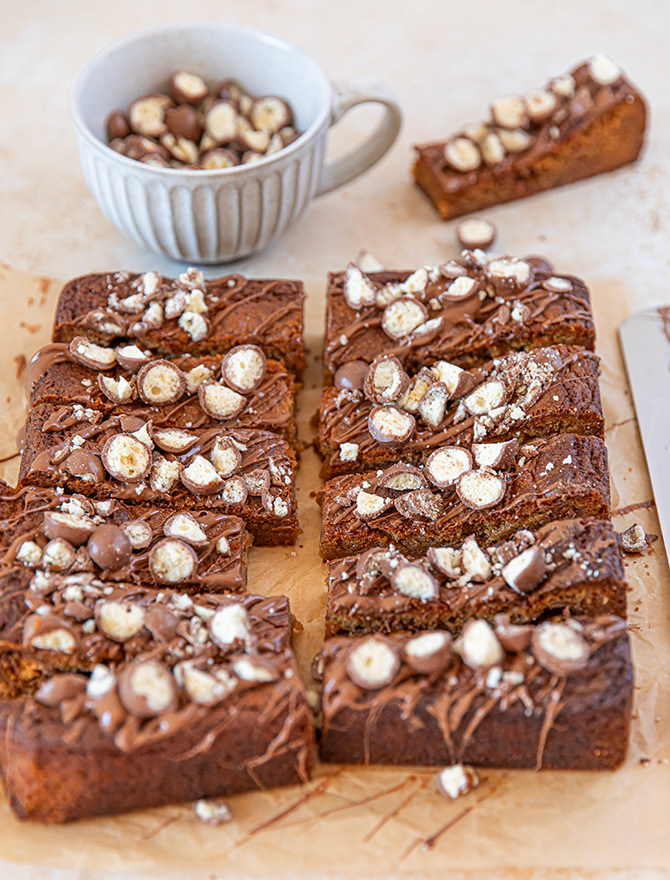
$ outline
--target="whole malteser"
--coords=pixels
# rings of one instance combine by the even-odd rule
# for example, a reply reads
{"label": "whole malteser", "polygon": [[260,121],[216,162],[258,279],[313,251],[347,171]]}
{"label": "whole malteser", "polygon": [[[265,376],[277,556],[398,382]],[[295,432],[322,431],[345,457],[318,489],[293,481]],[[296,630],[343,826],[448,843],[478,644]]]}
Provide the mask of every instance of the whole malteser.
{"label": "whole malteser", "polygon": [[523,260],[533,268],[541,271],[550,273],[554,271],[554,267],[552,263],[544,257],[540,256],[533,255],[522,258]]}
{"label": "whole malteser", "polygon": [[222,362],[221,371],[224,382],[235,391],[242,394],[250,393],[258,388],[266,374],[266,359],[262,350],[256,345],[245,344],[237,346],[226,353]]}
{"label": "whole malteser", "polygon": [[87,549],[90,557],[100,568],[106,571],[116,571],[127,566],[132,554],[132,544],[127,534],[119,527],[109,522],[98,526],[91,534],[88,540]]}
{"label": "whole malteser", "polygon": [[117,138],[123,139],[131,134],[131,128],[127,116],[120,110],[114,110],[108,116],[106,122],[106,129],[108,140],[110,141]]}
{"label": "whole malteser", "polygon": [[337,389],[350,391],[363,389],[369,366],[367,362],[360,360],[356,360],[344,364],[337,369],[334,378],[334,384]]}
{"label": "whole malteser", "polygon": [[173,108],[168,109],[165,114],[165,121],[169,132],[177,139],[182,138],[197,143],[200,139],[203,133],[203,129],[196,111],[190,104],[185,103]]}

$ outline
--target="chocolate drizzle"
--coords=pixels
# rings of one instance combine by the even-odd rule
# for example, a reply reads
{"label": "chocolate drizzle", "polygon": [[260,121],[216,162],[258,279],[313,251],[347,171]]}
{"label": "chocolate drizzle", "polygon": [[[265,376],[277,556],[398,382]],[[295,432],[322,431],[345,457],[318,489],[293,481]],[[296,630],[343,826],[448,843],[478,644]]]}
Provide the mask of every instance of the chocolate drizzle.
{"label": "chocolate drizzle", "polygon": [[[136,431],[144,422],[134,416],[116,415],[100,420],[83,421],[76,427],[61,432],[58,438],[54,432],[42,433],[44,423],[52,413],[52,409],[43,405],[33,408],[30,422],[32,443],[28,441],[25,448],[20,479],[34,484],[63,486],[99,499],[114,498],[118,500],[179,504],[189,507],[223,508],[232,513],[238,512],[234,505],[225,503],[220,494],[208,495],[193,494],[179,481],[166,491],[155,490],[148,481],[124,483],[103,471],[100,461],[100,454],[106,441],[125,430]],[[196,442],[183,454],[154,451],[155,457],[188,465],[196,455],[209,456],[218,437],[231,438],[241,452],[241,465],[236,473],[241,475],[259,468],[269,469],[273,486],[272,493],[286,504],[285,514],[294,515],[296,504],[293,492],[294,454],[286,442],[276,434],[259,430],[216,427],[200,431]],[[262,499],[250,496],[240,508],[245,518],[264,516],[281,518],[281,514],[266,512]],[[77,469],[68,467],[72,456],[85,457],[89,465],[83,478],[77,475]]]}
{"label": "chocolate drizzle", "polygon": [[[292,439],[295,432],[293,411],[294,395],[294,378],[279,362],[270,361],[260,384],[247,398],[244,408],[234,419],[214,420],[200,406],[197,389],[191,393],[187,392],[175,403],[151,405],[137,399],[120,404],[114,403],[103,394],[98,384],[99,372],[76,361],[63,343],[53,343],[39,350],[30,362],[26,376],[26,391],[32,404],[43,403],[60,404],[46,424],[44,430],[56,431],[76,425],[85,415],[83,408],[95,410],[107,416],[122,413],[132,414],[146,421],[151,421],[154,427],[185,427],[196,430],[217,425],[233,424],[237,427],[261,428],[278,432]],[[186,356],[174,360],[174,364],[185,373],[202,366],[208,369],[214,379],[220,379],[222,356],[198,358]],[[132,381],[133,373],[118,366],[114,371],[106,371],[105,375]]]}
{"label": "chocolate drizzle", "polygon": [[[444,154],[445,142],[416,147],[417,153],[429,164],[438,184],[446,193],[456,194],[486,180],[491,180],[494,186],[496,178],[508,176],[512,173],[522,178],[531,175],[533,167],[544,158],[554,153],[573,137],[588,128],[598,116],[603,115],[623,102],[640,100],[638,93],[623,76],[610,85],[600,85],[591,78],[586,62],[573,70],[574,94],[558,98],[557,108],[547,119],[529,126],[529,146],[521,152],[507,152],[500,162],[488,166],[483,164],[474,171],[460,172],[447,164]],[[493,133],[496,129],[492,122],[485,123]],[[461,132],[453,137],[463,136]]]}

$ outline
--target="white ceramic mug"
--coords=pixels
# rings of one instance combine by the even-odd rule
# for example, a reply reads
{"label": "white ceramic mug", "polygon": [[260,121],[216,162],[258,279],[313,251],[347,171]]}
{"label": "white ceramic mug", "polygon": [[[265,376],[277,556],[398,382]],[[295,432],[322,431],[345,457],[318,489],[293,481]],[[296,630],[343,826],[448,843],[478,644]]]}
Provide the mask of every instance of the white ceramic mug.
{"label": "white ceramic mug", "polygon": [[[371,167],[393,144],[401,125],[401,110],[391,91],[375,77],[350,78],[332,84],[314,59],[282,40],[252,28],[237,25],[209,22],[161,26],[117,41],[90,59],[78,74],[71,94],[71,109],[85,180],[105,215],[124,233],[143,247],[178,260],[204,264],[230,261],[261,250],[297,220],[313,197],[339,187]],[[170,74],[179,69],[189,69],[213,83],[234,76],[251,95],[278,94],[290,102],[301,136],[286,148],[253,164],[208,171],[155,167],[129,159],[106,145],[105,120],[111,109],[124,109],[138,96],[165,88]],[[349,154],[333,162],[324,162],[328,128],[353,106],[368,102],[380,103],[386,110],[376,130]]]}

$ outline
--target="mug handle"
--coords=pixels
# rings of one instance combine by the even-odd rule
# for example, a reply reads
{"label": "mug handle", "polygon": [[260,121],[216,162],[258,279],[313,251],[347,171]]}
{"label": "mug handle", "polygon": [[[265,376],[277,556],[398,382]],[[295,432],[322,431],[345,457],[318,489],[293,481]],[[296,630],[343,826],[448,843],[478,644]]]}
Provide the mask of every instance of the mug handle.
{"label": "mug handle", "polygon": [[368,136],[366,140],[352,151],[339,159],[325,163],[322,170],[316,195],[322,195],[339,187],[361,174],[377,162],[390,149],[400,130],[402,118],[400,106],[394,94],[388,86],[378,78],[369,76],[357,76],[342,79],[332,83],[333,93],[333,105],[329,127],[338,122],[345,113],[355,106],[369,102],[382,104],[385,109],[384,116],[375,130]]}

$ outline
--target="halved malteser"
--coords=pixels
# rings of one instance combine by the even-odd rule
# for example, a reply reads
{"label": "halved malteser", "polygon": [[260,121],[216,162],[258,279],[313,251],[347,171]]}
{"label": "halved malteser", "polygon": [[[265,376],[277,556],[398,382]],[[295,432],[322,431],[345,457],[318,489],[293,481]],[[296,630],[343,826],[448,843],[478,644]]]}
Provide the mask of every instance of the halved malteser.
{"label": "halved malteser", "polygon": [[404,654],[406,662],[413,670],[422,674],[431,675],[439,672],[447,666],[452,654],[452,638],[449,632],[438,630],[439,631],[422,633],[404,644]]}
{"label": "halved malteser", "polygon": [[558,675],[565,675],[583,668],[588,662],[590,654],[589,644],[578,631],[579,623],[574,621],[558,622],[547,621],[533,628],[531,642],[533,652],[539,663],[547,670]]}
{"label": "halved malteser", "polygon": [[85,337],[77,336],[71,340],[68,347],[69,353],[75,361],[89,368],[97,370],[108,370],[112,368],[116,365],[116,356],[114,350],[97,345],[93,343]]}
{"label": "halved malteser", "polygon": [[245,407],[248,401],[243,395],[228,387],[211,380],[206,380],[198,387],[198,396],[201,407],[211,417],[218,420],[226,420],[236,417]]}
{"label": "halved malteser", "polygon": [[171,584],[184,583],[194,576],[197,569],[198,560],[195,552],[187,541],[172,537],[166,537],[156,543],[149,553],[149,567],[153,577],[160,584]]}
{"label": "halved malteser", "polygon": [[461,476],[472,469],[472,455],[467,449],[455,446],[444,446],[434,451],[428,458],[424,467],[424,471],[429,481],[438,488],[446,488],[457,483]]}
{"label": "halved malteser", "polygon": [[450,398],[450,394],[446,386],[442,382],[437,382],[430,386],[419,403],[418,409],[418,413],[421,419],[431,428],[436,429],[441,425],[444,420],[446,415],[447,405]]}
{"label": "halved malteser", "polygon": [[156,660],[141,657],[128,663],[121,671],[118,681],[118,692],[120,700],[131,715],[138,718],[150,718],[175,710],[178,705],[177,685],[173,675],[168,668]]}
{"label": "halved malteser", "polygon": [[501,257],[489,261],[484,268],[487,277],[497,288],[514,290],[524,288],[529,282],[532,270],[530,264],[525,261],[515,257]]}
{"label": "halved malteser", "polygon": [[221,492],[221,501],[225,504],[240,506],[246,502],[248,495],[248,489],[245,481],[243,477],[237,475],[231,477],[224,482]]}
{"label": "halved malteser", "polygon": [[409,376],[405,373],[399,360],[395,356],[381,355],[373,360],[367,372],[364,384],[364,392],[367,398],[377,404],[389,404],[396,400],[409,386]]}
{"label": "halved malteser", "polygon": [[377,690],[391,683],[395,677],[400,667],[400,659],[397,651],[392,643],[380,637],[371,637],[354,646],[348,653],[346,663],[346,670],[349,677],[355,684],[366,690]]}
{"label": "halved malteser", "polygon": [[355,310],[375,305],[376,297],[376,291],[374,286],[355,264],[350,263],[346,270],[345,275],[343,291],[345,300],[350,307]]}
{"label": "halved malteser", "polygon": [[171,491],[178,481],[184,468],[181,462],[168,460],[161,457],[155,458],[151,466],[150,477],[150,486],[152,491],[160,493],[167,493]]}
{"label": "halved malteser", "polygon": [[517,439],[512,440],[495,443],[475,443],[471,447],[475,462],[478,467],[488,467],[496,469],[502,469],[515,466],[516,457],[519,447]]}
{"label": "halved malteser", "polygon": [[421,469],[413,465],[405,463],[398,463],[387,468],[378,478],[377,483],[378,487],[405,492],[425,488],[427,488],[428,483]]}
{"label": "halved malteser", "polygon": [[122,524],[121,528],[129,539],[132,550],[139,550],[144,549],[149,546],[153,538],[153,530],[149,524],[142,520],[130,520]]}
{"label": "halved malteser", "polygon": [[244,479],[247,486],[249,495],[257,497],[261,497],[267,492],[270,487],[271,481],[270,473],[265,469],[261,468],[257,468],[245,473]]}
{"label": "halved malteser", "polygon": [[356,515],[362,520],[373,519],[391,506],[392,500],[376,494],[376,493],[361,490],[356,497],[356,505],[355,509]]}
{"label": "halved malteser", "polygon": [[180,479],[184,486],[190,491],[195,494],[209,495],[220,491],[223,487],[224,482],[217,472],[213,464],[201,455],[197,454],[193,459],[180,473]]}
{"label": "halved malteser", "polygon": [[176,402],[183,396],[186,386],[186,382],[183,372],[172,362],[165,360],[157,360],[146,364],[139,372],[137,378],[137,387],[140,398],[146,403],[153,405],[162,405]]}
{"label": "halved malteser", "polygon": [[460,637],[454,645],[455,649],[459,652],[464,662],[473,669],[486,669],[499,664],[504,656],[504,651],[492,628],[488,622],[482,619],[467,621]]}
{"label": "halved malteser", "polygon": [[417,300],[408,297],[404,297],[389,304],[384,310],[381,323],[382,329],[388,337],[396,341],[407,339],[421,325],[429,319],[428,311],[422,303]]}
{"label": "halved malteser", "polygon": [[112,478],[128,483],[140,481],[148,475],[152,464],[151,453],[147,446],[130,433],[120,433],[112,436],[105,443],[101,452],[101,460],[104,467]]}
{"label": "halved malteser", "polygon": [[198,436],[182,429],[174,428],[166,428],[164,429],[153,429],[152,436],[155,445],[162,450],[170,453],[179,454],[185,453],[195,445],[198,441]]}
{"label": "halved malteser", "polygon": [[503,382],[497,379],[492,379],[483,383],[477,387],[467,396],[463,399],[463,403],[466,409],[473,415],[477,416],[486,415],[506,403],[508,398],[508,394],[507,389]]}
{"label": "halved malteser", "polygon": [[115,354],[117,361],[122,368],[134,373],[146,365],[150,357],[135,344],[119,345],[115,350]]}
{"label": "halved malteser", "polygon": [[396,404],[407,412],[414,414],[418,412],[419,406],[422,399],[429,387],[437,381],[431,369],[424,367],[411,378],[409,385],[396,401]]}
{"label": "halved malteser", "polygon": [[137,393],[133,376],[129,382],[122,375],[117,379],[100,373],[98,376],[98,385],[103,394],[111,401],[116,404],[122,404],[130,402],[136,397]]}
{"label": "halved malteser", "polygon": [[204,547],[208,545],[209,541],[206,533],[197,521],[193,515],[187,512],[179,512],[166,520],[163,526],[163,531],[166,537],[179,539],[195,547]]}
{"label": "halved malteser", "polygon": [[371,410],[368,417],[368,429],[373,438],[382,444],[389,446],[399,446],[411,437],[416,427],[415,417],[394,405],[375,405]]}
{"label": "halved malteser", "polygon": [[224,479],[230,477],[237,472],[241,464],[242,459],[240,451],[230,438],[225,436],[218,436],[215,440],[210,453],[210,459],[218,474]]}
{"label": "halved malteser", "polygon": [[67,541],[75,547],[78,547],[85,543],[96,528],[96,522],[89,516],[57,511],[45,511],[42,528],[46,536],[51,539],[61,538]]}
{"label": "halved malteser", "polygon": [[546,562],[541,548],[537,546],[531,546],[522,551],[519,555],[510,560],[503,568],[501,573],[506,582],[515,590],[520,593],[529,593],[536,589],[544,579],[547,571]]}
{"label": "halved malteser", "polygon": [[408,562],[399,564],[395,570],[390,580],[391,586],[397,591],[406,596],[425,602],[435,599],[439,594],[439,586],[434,577],[419,563]]}
{"label": "halved malteser", "polygon": [[494,506],[501,502],[505,495],[506,483],[502,477],[486,469],[469,470],[461,476],[456,484],[456,491],[461,501],[467,506],[474,509],[482,509]]}
{"label": "halved malteser", "polygon": [[95,621],[100,631],[114,641],[123,643],[136,635],[144,628],[145,615],[141,606],[133,603],[109,600],[102,600],[95,605]]}
{"label": "halved malteser", "polygon": [[450,400],[457,400],[463,397],[471,391],[477,383],[476,377],[472,373],[446,361],[442,360],[435,363],[431,369],[437,381],[445,385],[449,392]]}
{"label": "halved malteser", "polygon": [[221,370],[223,381],[232,389],[242,394],[247,394],[256,390],[263,380],[267,369],[265,354],[257,345],[244,344],[236,347],[227,352],[222,361]]}

